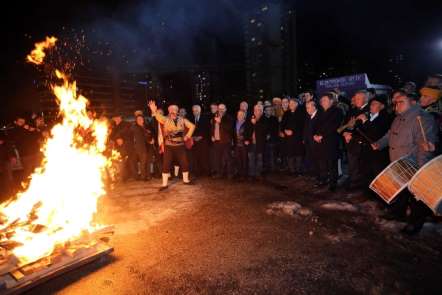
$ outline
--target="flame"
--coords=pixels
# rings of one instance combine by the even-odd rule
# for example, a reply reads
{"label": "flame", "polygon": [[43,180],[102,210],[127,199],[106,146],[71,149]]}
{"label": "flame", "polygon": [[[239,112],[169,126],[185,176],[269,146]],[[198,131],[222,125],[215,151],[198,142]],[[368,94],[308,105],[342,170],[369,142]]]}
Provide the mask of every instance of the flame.
{"label": "flame", "polygon": [[25,191],[18,194],[16,200],[0,205],[0,214],[4,221],[3,228],[14,227],[13,235],[8,238],[21,244],[12,250],[14,254],[21,262],[29,263],[49,255],[59,246],[63,247],[70,241],[77,239],[84,234],[97,230],[101,226],[94,223],[93,219],[96,212],[98,199],[105,194],[104,180],[106,168],[111,164],[111,160],[105,156],[106,143],[108,135],[108,127],[107,122],[89,118],[86,109],[89,101],[83,96],[77,94],[76,82],[71,83],[63,73],[56,71],[56,75],[61,81],[51,87],[59,105],[62,122],[54,126],[51,132],[51,136],[42,148],[44,159],[41,166],[35,170]]}
{"label": "flame", "polygon": [[27,57],[27,61],[38,65],[42,64],[43,61],[46,54],[44,51],[45,49],[49,49],[55,46],[57,39],[57,38],[53,36],[51,37],[46,37],[46,39],[45,40],[41,42],[35,43],[35,49],[31,51],[31,52]]}

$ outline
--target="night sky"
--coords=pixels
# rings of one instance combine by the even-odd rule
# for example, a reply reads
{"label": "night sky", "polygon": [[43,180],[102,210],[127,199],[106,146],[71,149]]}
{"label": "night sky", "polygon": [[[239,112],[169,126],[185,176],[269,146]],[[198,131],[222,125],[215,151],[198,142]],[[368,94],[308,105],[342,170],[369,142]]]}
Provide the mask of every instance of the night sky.
{"label": "night sky", "polygon": [[[47,35],[65,36],[73,44],[78,36],[84,37],[88,44],[84,54],[85,63],[91,60],[105,65],[115,62],[129,72],[158,67],[167,67],[205,62],[204,49],[198,42],[211,39],[215,40],[224,54],[214,62],[227,64],[243,63],[243,37],[241,31],[242,14],[248,10],[266,3],[265,1],[242,1],[226,0],[218,1],[190,0],[174,1],[170,0],[156,1],[109,1],[27,1],[19,7],[3,7],[1,74],[3,78],[1,83],[3,107],[1,111],[4,113],[26,100],[21,93],[32,81],[35,70],[24,62],[25,56],[33,47],[33,43],[42,39]],[[367,72],[374,83],[392,83],[387,75],[389,58],[403,54],[401,73],[404,79],[422,83],[428,73],[442,72],[442,1],[302,1],[296,1],[297,12],[299,64],[301,75],[307,66],[313,74],[330,71],[337,74],[344,74],[350,71]],[[213,62],[208,56],[207,62]]]}

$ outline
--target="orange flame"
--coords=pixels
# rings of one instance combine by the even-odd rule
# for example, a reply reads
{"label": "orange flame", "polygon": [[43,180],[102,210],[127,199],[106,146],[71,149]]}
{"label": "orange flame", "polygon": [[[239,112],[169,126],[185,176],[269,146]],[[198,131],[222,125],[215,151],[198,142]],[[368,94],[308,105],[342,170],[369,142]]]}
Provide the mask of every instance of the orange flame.
{"label": "orange flame", "polygon": [[57,40],[57,38],[52,36],[53,37],[46,37],[45,41],[35,43],[35,49],[31,51],[31,52],[27,57],[27,61],[35,64],[40,65],[43,61],[46,55],[44,51],[45,49],[49,49],[55,46],[55,44]]}
{"label": "orange flame", "polygon": [[[77,94],[76,83],[70,83],[65,75],[56,70],[56,75],[62,82],[52,88],[60,108],[60,113],[63,118],[62,122],[54,126],[51,132],[51,136],[45,144],[43,148],[44,159],[41,167],[36,169],[32,175],[26,191],[19,193],[14,201],[0,205],[0,211],[6,221],[3,228],[19,223],[10,239],[21,244],[13,250],[14,255],[22,262],[29,263],[51,254],[57,246],[62,246],[86,233],[96,230],[99,226],[92,221],[96,212],[98,199],[105,194],[103,177],[106,169],[112,162],[104,155],[108,133],[107,122],[92,119],[88,117],[86,107],[89,101],[83,96]],[[83,135],[88,133],[87,140]]]}

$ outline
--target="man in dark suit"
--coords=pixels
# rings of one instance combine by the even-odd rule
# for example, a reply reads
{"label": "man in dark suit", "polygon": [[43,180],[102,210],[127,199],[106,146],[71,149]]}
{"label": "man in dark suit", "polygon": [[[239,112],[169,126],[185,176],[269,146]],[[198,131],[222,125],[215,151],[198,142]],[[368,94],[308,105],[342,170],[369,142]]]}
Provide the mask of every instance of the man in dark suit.
{"label": "man in dark suit", "polygon": [[317,152],[317,158],[319,163],[320,175],[320,181],[317,186],[329,185],[329,190],[333,192],[336,188],[338,173],[338,151],[339,135],[337,132],[337,128],[342,124],[342,111],[334,105],[334,98],[332,94],[328,93],[323,95],[320,100],[320,104],[322,108],[322,111],[319,117],[314,133],[313,139],[315,143],[315,148]]}
{"label": "man in dark suit", "polygon": [[290,99],[289,104],[289,109],[284,113],[281,124],[281,130],[283,133],[283,147],[285,156],[286,156],[289,168],[289,173],[296,176],[302,174],[303,166],[304,147],[302,142],[303,138],[303,127],[305,119],[305,113],[300,107],[298,102],[294,99]]}
{"label": "man in dark suit", "polygon": [[133,136],[130,123],[124,121],[121,113],[118,112],[112,116],[112,120],[114,124],[109,138],[113,147],[121,154],[122,160],[119,171],[122,180],[124,181],[130,178],[136,178],[137,172],[133,163],[134,149]]}
{"label": "man in dark suit", "polygon": [[201,106],[195,104],[192,108],[192,112],[193,116],[189,119],[195,126],[195,130],[192,137],[193,137],[194,144],[191,150],[191,167],[192,171],[195,176],[208,176],[210,172],[209,169],[209,161],[210,121],[207,116],[203,116]]}
{"label": "man in dark suit", "polygon": [[224,174],[229,176],[230,160],[230,150],[232,145],[233,131],[233,122],[231,118],[226,114],[227,108],[224,104],[219,104],[217,112],[211,121],[211,138],[213,145],[212,145],[214,156],[214,178],[221,178]]}
{"label": "man in dark suit", "polygon": [[268,134],[266,138],[266,144],[264,152],[264,168],[265,172],[273,172],[277,169],[276,156],[276,147],[279,142],[279,123],[277,118],[274,114],[274,110],[273,106],[265,106],[264,109],[264,118],[267,122],[268,128]]}
{"label": "man in dark suit", "polygon": [[305,104],[307,116],[305,120],[303,134],[303,140],[305,148],[306,154],[306,172],[310,175],[314,177],[319,182],[319,164],[317,156],[315,149],[315,143],[313,139],[314,133],[317,127],[318,119],[320,115],[315,101],[311,100]]}
{"label": "man in dark suit", "polygon": [[[135,123],[132,127],[131,131],[132,131],[134,147],[134,153],[132,159],[133,163],[131,164],[135,169],[136,173],[136,178],[142,180],[147,181],[151,179],[151,172],[150,168],[153,161],[153,143],[154,145],[153,133],[151,129],[146,126],[144,117],[142,115],[138,115],[135,119]],[[138,169],[140,172],[138,176]],[[139,170],[138,168],[138,162],[139,163]]]}
{"label": "man in dark suit", "polygon": [[261,178],[262,174],[263,166],[263,158],[265,146],[266,138],[268,134],[268,126],[266,121],[263,115],[263,106],[258,104],[254,106],[254,108],[252,117],[246,122],[245,135],[245,144],[248,149],[248,157],[249,177],[253,179],[257,179]]}
{"label": "man in dark suit", "polygon": [[348,161],[348,169],[349,177],[348,188],[355,188],[360,186],[362,181],[361,172],[361,163],[362,147],[359,143],[361,139],[361,137],[355,130],[361,123],[360,119],[357,117],[362,114],[369,114],[368,97],[368,93],[363,90],[357,92],[354,96],[352,100],[352,107],[347,116],[344,123],[349,125],[347,129],[344,130],[343,135],[346,146]]}
{"label": "man in dark suit", "polygon": [[386,112],[385,108],[387,101],[387,96],[377,95],[371,100],[369,105],[370,111],[369,115],[361,114],[357,117],[362,123],[361,125],[356,127],[356,132],[360,133],[360,138],[358,142],[362,146],[361,163],[361,173],[364,183],[364,187],[368,186],[371,181],[388,165],[389,161],[387,150],[373,150],[371,144],[377,141],[387,133],[391,124],[391,116]]}

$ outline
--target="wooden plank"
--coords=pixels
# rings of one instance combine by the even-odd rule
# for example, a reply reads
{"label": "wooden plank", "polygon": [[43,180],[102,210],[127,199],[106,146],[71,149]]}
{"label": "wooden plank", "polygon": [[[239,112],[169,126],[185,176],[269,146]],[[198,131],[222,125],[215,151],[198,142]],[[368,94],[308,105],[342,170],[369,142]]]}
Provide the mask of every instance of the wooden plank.
{"label": "wooden plank", "polygon": [[8,274],[4,275],[0,277],[0,288],[4,282],[6,288],[0,289],[0,294],[18,294],[24,292],[37,285],[47,281],[60,275],[89,263],[112,252],[113,248],[104,243],[100,243],[83,251],[82,251],[73,257],[69,257],[68,255],[63,255],[63,259],[60,261],[51,265],[42,267],[41,269],[23,277],[18,280],[16,280]]}

